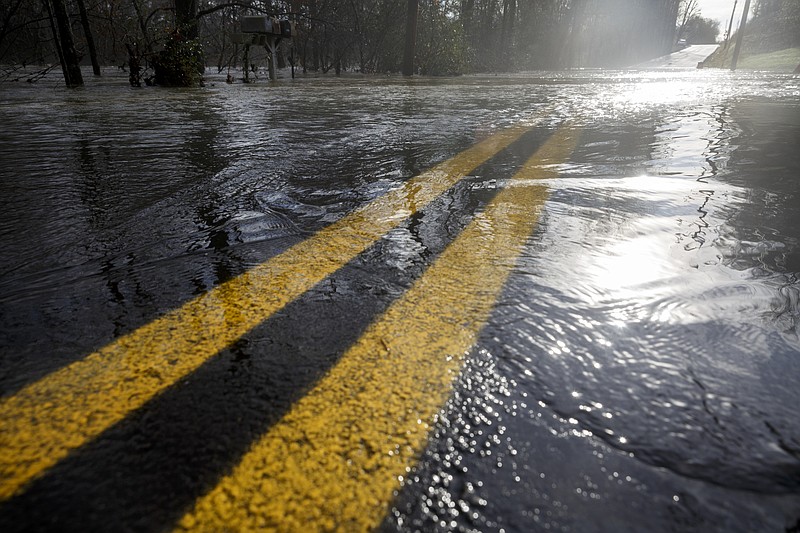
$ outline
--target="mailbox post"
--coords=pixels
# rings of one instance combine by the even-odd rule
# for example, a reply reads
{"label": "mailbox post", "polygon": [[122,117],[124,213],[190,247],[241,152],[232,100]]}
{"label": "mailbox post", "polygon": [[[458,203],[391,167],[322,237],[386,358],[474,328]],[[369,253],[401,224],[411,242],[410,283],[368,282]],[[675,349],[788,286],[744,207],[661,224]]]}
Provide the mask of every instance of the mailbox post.
{"label": "mailbox post", "polygon": [[271,82],[277,79],[276,71],[277,47],[282,38],[292,38],[295,32],[295,24],[288,20],[280,20],[276,17],[260,16],[246,16],[241,19],[241,35],[235,38],[245,45],[245,66],[245,81],[249,81],[249,46],[254,45],[263,45],[269,53],[269,75]]}

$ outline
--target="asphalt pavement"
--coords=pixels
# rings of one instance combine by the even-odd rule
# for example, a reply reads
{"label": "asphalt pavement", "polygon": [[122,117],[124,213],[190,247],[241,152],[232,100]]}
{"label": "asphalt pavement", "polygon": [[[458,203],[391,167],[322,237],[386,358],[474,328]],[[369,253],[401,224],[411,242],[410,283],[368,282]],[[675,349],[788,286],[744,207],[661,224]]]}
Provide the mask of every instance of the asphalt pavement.
{"label": "asphalt pavement", "polygon": [[[210,74],[205,89],[132,88],[112,73],[77,92],[53,84],[0,87],[0,195],[8,205],[0,229],[0,529],[4,531],[704,531],[790,531],[800,526],[800,426],[796,417],[800,310],[799,79],[679,68],[673,64],[648,70],[534,73],[442,79],[345,76],[230,85]],[[680,61],[688,63],[707,51],[686,49]]]}
{"label": "asphalt pavement", "polygon": [[699,64],[706,60],[720,45],[714,44],[709,45],[689,45],[682,49],[665,56],[637,64],[632,68],[641,69],[680,69],[697,68]]}

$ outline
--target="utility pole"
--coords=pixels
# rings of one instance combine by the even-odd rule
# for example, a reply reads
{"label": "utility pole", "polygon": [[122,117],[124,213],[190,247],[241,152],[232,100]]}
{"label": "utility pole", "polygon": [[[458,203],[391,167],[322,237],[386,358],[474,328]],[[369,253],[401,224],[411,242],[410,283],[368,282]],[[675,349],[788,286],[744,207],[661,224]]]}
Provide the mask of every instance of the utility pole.
{"label": "utility pole", "polygon": [[726,35],[725,50],[729,47],[732,35],[732,27],[736,9],[739,0],[734,0],[733,10],[732,11],[729,24]]}
{"label": "utility pole", "polygon": [[408,0],[407,7],[407,13],[406,36],[404,58],[402,72],[403,76],[412,76],[414,73],[414,63],[416,43],[417,24],[418,14],[418,8],[419,0]]}
{"label": "utility pole", "polygon": [[739,29],[737,33],[736,45],[734,51],[731,67],[732,72],[736,69],[743,41],[747,17],[749,12],[751,0],[745,0],[745,4]]}

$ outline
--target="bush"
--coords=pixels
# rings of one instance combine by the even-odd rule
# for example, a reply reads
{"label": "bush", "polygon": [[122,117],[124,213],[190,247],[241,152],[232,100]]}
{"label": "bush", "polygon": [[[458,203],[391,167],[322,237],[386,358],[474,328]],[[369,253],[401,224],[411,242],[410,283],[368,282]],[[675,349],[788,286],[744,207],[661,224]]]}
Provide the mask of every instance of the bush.
{"label": "bush", "polygon": [[463,74],[467,67],[467,47],[459,21],[450,19],[443,13],[434,9],[429,17],[420,17],[420,24],[417,35],[417,55],[416,62],[420,74],[432,76],[450,76]]}
{"label": "bush", "polygon": [[198,40],[186,40],[176,31],[166,42],[164,50],[155,54],[152,60],[155,74],[155,81],[156,85],[184,87],[196,86],[201,83],[204,70],[202,47]]}

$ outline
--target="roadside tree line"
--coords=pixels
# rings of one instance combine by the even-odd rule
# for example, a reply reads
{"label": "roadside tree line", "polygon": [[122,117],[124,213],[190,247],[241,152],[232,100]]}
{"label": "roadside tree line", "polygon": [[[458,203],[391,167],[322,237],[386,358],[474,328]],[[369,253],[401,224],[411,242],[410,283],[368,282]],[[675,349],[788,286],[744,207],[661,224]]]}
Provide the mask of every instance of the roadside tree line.
{"label": "roadside tree line", "polygon": [[148,65],[172,46],[172,55],[190,65],[200,57],[203,64],[221,69],[241,67],[242,48],[235,40],[241,16],[265,14],[295,21],[296,35],[281,42],[276,59],[281,67],[290,63],[304,71],[381,73],[402,71],[409,27],[416,27],[413,49],[413,73],[428,75],[454,75],[459,73],[588,67],[619,67],[669,52],[675,43],[681,5],[691,0],[6,0],[0,8],[0,65],[43,65],[68,62],[73,49],[76,61],[129,68],[134,58]]}

